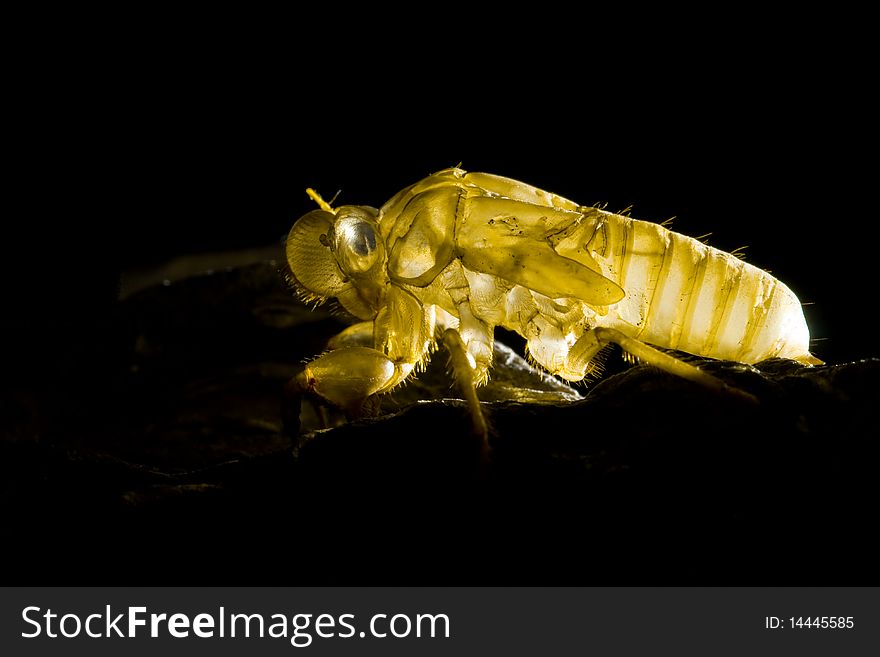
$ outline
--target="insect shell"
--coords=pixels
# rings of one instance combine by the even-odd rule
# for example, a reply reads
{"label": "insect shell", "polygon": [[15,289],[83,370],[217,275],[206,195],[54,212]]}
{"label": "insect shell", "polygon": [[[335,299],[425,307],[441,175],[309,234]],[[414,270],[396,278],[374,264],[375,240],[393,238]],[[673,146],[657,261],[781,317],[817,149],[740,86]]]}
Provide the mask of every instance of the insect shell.
{"label": "insect shell", "polygon": [[436,173],[399,192],[379,210],[365,206],[332,207],[313,194],[321,207],[298,219],[287,238],[286,251],[293,282],[302,297],[315,302],[333,297],[360,321],[331,342],[331,351],[308,364],[302,384],[336,406],[353,407],[369,396],[392,389],[425,362],[441,329],[456,330],[477,384],[487,381],[491,365],[494,327],[500,326],[524,336],[530,356],[549,372],[574,382],[591,373],[597,352],[608,342],[618,342],[626,351],[682,375],[695,369],[643,344],[714,358],[751,363],[774,357],[790,358],[805,364],[821,363],[809,353],[809,333],[799,301],[789,288],[768,273],[719,250],[655,224],[584,206],[512,179],[453,168]]}

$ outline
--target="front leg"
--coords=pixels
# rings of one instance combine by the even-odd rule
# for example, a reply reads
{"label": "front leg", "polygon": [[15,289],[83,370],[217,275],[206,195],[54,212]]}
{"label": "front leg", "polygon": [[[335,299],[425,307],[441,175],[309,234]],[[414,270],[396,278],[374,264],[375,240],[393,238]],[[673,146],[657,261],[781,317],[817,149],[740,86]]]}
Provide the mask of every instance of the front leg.
{"label": "front leg", "polygon": [[[308,364],[300,374],[290,379],[284,386],[282,408],[282,421],[285,433],[292,437],[300,434],[301,424],[302,402],[304,395],[308,398],[317,416],[320,428],[328,428],[331,424],[327,408],[334,405],[316,389],[328,385],[332,388],[340,388],[332,383],[332,376],[319,386],[318,378],[315,374],[313,364],[322,358],[318,358]],[[350,347],[368,347],[372,345],[373,322],[359,322],[345,329],[328,341],[327,348],[333,352]],[[348,417],[359,417],[366,414],[366,400],[358,401],[357,397],[362,393],[350,397],[343,410]],[[373,377],[383,378],[384,371],[381,360],[376,364],[376,358],[370,358],[367,363],[372,361]],[[353,358],[353,354],[339,362],[331,360],[328,365],[318,362],[318,374],[324,373],[331,362],[336,367],[345,365],[345,361]],[[340,395],[331,392],[331,396],[337,397]],[[310,385],[310,380],[314,380],[314,385]]]}
{"label": "front leg", "polygon": [[399,378],[398,368],[388,357],[374,349],[363,347],[344,347],[330,352],[310,362],[296,378],[302,389],[353,415],[357,414],[366,398],[392,387]]}
{"label": "front leg", "polygon": [[371,347],[349,346],[333,350],[306,364],[301,373],[291,379],[285,387],[285,403],[283,416],[288,433],[298,434],[300,402],[304,395],[316,401],[316,406],[327,405],[340,409],[349,419],[363,416],[367,400],[376,394],[387,390],[402,379],[403,373],[399,367],[385,355]]}
{"label": "front leg", "polygon": [[[341,409],[349,419],[364,416],[366,402],[376,395],[387,391],[405,380],[419,364],[423,363],[433,345],[434,313],[427,311],[412,294],[393,285],[386,292],[386,302],[373,321],[366,321],[353,325],[330,340],[328,345],[331,351],[308,363],[302,372],[288,384],[286,394],[289,400],[307,395],[322,404]],[[285,415],[290,416],[293,410],[288,410]]]}

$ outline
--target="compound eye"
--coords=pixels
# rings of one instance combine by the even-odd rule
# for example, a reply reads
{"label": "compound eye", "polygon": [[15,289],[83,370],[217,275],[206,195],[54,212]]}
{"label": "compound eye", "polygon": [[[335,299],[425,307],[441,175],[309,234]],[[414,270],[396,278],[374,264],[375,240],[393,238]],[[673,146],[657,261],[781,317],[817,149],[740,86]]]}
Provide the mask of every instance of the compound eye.
{"label": "compound eye", "polygon": [[380,256],[380,250],[374,222],[367,217],[356,215],[338,216],[334,227],[336,246],[336,254],[342,268],[350,273],[358,273],[367,271],[375,265]]}
{"label": "compound eye", "polygon": [[365,222],[358,222],[348,226],[348,233],[346,239],[349,246],[357,255],[363,257],[375,252],[376,248],[376,237],[375,232],[372,226]]}

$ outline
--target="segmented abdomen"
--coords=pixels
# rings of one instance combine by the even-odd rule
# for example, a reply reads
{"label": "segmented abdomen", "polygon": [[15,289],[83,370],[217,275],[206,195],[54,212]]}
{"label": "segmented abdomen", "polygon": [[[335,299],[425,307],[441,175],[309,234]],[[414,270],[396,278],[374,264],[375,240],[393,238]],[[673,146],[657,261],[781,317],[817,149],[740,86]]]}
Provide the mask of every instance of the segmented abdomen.
{"label": "segmented abdomen", "polygon": [[600,324],[623,330],[648,343],[709,357],[751,363],[777,356],[816,363],[809,353],[809,334],[800,302],[789,288],[766,272],[724,252],[658,225],[596,210],[593,233],[586,246],[603,269],[604,274],[619,284],[626,292],[626,297],[610,308],[608,314],[600,317]]}

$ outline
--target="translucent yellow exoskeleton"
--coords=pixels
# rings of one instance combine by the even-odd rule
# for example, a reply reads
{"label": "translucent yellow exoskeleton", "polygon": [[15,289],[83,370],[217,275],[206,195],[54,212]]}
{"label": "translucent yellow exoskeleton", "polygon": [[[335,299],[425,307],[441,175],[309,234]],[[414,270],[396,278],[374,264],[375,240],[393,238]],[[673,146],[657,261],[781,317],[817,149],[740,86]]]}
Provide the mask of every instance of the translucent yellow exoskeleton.
{"label": "translucent yellow exoskeleton", "polygon": [[498,325],[522,335],[534,360],[549,372],[569,381],[579,381],[591,372],[596,355],[607,343],[617,343],[633,357],[715,388],[727,388],[720,380],[646,344],[712,358],[751,363],[774,357],[790,358],[805,364],[821,363],[809,353],[809,334],[800,302],[789,288],[768,273],[718,249],[655,224],[585,206],[512,179],[453,168],[432,175],[401,191],[379,210],[364,206],[332,207],[309,189],[320,207],[297,220],[287,239],[286,251],[293,282],[305,299],[321,301],[333,297],[360,321],[331,341],[330,351],[309,363],[297,381],[300,388],[355,414],[367,398],[397,386],[425,362],[441,332],[451,352],[456,375],[474,412],[477,431],[486,432],[473,386],[486,382],[492,362],[494,328]]}

